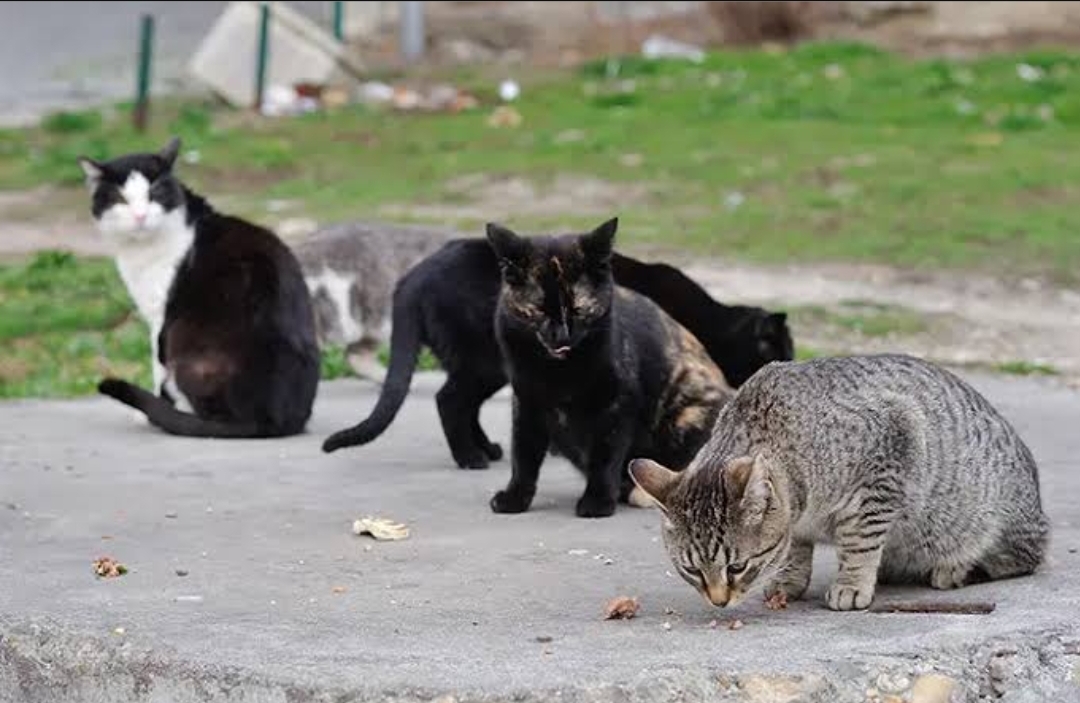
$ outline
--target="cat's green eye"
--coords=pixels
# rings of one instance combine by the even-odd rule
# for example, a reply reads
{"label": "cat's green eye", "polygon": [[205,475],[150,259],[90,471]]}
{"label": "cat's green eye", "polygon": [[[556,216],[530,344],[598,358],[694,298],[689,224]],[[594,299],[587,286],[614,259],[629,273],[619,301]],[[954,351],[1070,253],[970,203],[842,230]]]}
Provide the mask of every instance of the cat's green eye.
{"label": "cat's green eye", "polygon": [[745,571],[747,565],[746,562],[735,562],[728,565],[727,569],[728,575],[737,575]]}

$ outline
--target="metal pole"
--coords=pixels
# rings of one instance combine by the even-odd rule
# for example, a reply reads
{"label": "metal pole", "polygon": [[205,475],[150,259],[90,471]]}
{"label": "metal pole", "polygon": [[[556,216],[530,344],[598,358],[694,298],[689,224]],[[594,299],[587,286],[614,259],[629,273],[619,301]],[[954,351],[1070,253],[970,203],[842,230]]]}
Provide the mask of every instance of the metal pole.
{"label": "metal pole", "polygon": [[407,62],[415,61],[423,56],[425,45],[425,35],[423,9],[423,2],[417,1],[402,1],[400,5],[400,49],[402,58]]}
{"label": "metal pole", "polygon": [[265,87],[266,73],[268,61],[269,41],[268,37],[270,13],[269,3],[261,3],[257,53],[255,101],[254,107],[257,111],[261,109]]}
{"label": "metal pole", "polygon": [[138,61],[137,92],[133,117],[135,129],[141,132],[146,130],[149,105],[149,92],[154,24],[154,19],[152,15],[147,14],[142,16],[140,27],[140,45]]}
{"label": "metal pole", "polygon": [[333,3],[333,30],[335,38],[339,41],[344,41],[344,2],[338,0]]}

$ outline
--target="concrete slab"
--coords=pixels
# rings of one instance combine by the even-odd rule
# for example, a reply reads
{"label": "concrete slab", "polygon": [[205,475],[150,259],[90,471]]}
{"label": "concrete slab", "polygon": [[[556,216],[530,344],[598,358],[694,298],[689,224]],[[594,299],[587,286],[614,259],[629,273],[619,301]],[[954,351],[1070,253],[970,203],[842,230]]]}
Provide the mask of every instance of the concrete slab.
{"label": "concrete slab", "polygon": [[[819,602],[834,563],[830,554],[820,555],[810,601],[771,613],[755,600],[728,611],[711,609],[669,570],[654,512],[624,508],[611,519],[585,522],[572,515],[583,480],[561,460],[547,461],[534,511],[520,516],[494,516],[486,501],[508,479],[507,461],[479,473],[454,469],[442,438],[432,397],[440,377],[420,377],[396,424],[374,445],[325,457],[318,448],[323,437],[366,413],[375,399],[371,387],[355,380],[324,385],[308,435],[280,441],[220,441],[173,438],[133,423],[128,412],[105,400],[8,402],[0,412],[0,701],[274,701],[461,700],[651,701],[656,700],[858,701],[919,699],[935,682],[919,676],[938,672],[956,683],[955,701],[1003,692],[1006,701],[1080,701],[1080,472],[1079,395],[1046,382],[971,377],[1016,424],[1036,452],[1055,533],[1050,564],[1035,577],[942,594],[920,589],[884,591],[882,598],[993,601],[998,607],[991,615],[898,615],[829,613]],[[352,519],[372,513],[408,522],[414,533],[404,542],[379,542],[350,534]],[[622,594],[640,597],[642,611],[635,621],[602,621],[605,601]],[[483,420],[500,442],[508,441],[509,413],[505,394],[487,405]],[[90,562],[108,553],[132,569],[120,579],[96,580]],[[739,631],[726,628],[732,617],[745,623]]]}

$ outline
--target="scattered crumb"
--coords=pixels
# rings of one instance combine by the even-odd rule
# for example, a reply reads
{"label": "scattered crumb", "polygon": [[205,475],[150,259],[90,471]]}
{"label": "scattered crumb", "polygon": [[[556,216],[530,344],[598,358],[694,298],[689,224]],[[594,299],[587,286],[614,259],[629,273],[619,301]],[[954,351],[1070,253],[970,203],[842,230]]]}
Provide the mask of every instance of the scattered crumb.
{"label": "scattered crumb", "polygon": [[107,541],[112,540],[114,536],[110,535],[102,535],[100,540]]}
{"label": "scattered crumb", "polygon": [[94,563],[94,567],[96,575],[101,578],[115,578],[123,575],[127,573],[127,567],[110,557],[107,556],[98,558]]}
{"label": "scattered crumb", "polygon": [[718,626],[718,621],[714,619],[714,620],[710,621],[709,625],[707,626],[711,629],[716,629]]}
{"label": "scattered crumb", "polygon": [[334,586],[332,589],[332,593],[337,594],[342,594],[346,592],[346,588],[343,586]]}
{"label": "scattered crumb", "polygon": [[409,538],[410,530],[406,525],[383,518],[364,517],[355,521],[353,525],[353,532],[357,535],[369,534],[377,540],[401,540]]}
{"label": "scattered crumb", "polygon": [[535,639],[536,642],[545,644],[553,642],[553,637],[549,636],[537,636]]}
{"label": "scattered crumb", "polygon": [[770,610],[782,610],[787,608],[787,595],[782,591],[778,591],[765,600],[765,605]]}
{"label": "scattered crumb", "polygon": [[609,601],[605,609],[605,620],[618,619],[631,619],[635,617],[639,608],[638,599],[624,596],[620,596]]}
{"label": "scattered crumb", "polygon": [[674,609],[670,607],[665,607],[664,612],[665,615],[673,615],[677,616],[681,614],[680,613]]}
{"label": "scattered crumb", "polygon": [[662,629],[666,631],[670,631],[672,629],[672,625],[669,621],[665,621],[662,626]]}
{"label": "scattered crumb", "polygon": [[170,512],[165,513],[164,517],[168,519],[176,519],[179,515],[175,512],[170,511]]}
{"label": "scattered crumb", "polygon": [[744,628],[744,624],[741,620],[735,619],[730,621],[728,625],[728,630],[738,630]]}

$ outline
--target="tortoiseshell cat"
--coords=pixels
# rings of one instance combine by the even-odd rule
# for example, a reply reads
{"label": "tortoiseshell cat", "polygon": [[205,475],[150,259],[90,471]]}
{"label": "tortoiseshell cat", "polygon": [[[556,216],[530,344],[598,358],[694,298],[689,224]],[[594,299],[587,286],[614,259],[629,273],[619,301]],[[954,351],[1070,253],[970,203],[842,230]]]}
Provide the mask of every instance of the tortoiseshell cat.
{"label": "tortoiseshell cat", "polygon": [[497,224],[488,224],[487,235],[501,267],[501,283],[495,320],[496,335],[513,388],[512,477],[507,488],[493,496],[490,507],[501,514],[527,511],[535,494],[540,467],[549,450],[565,457],[586,475],[587,486],[575,509],[579,517],[612,516],[619,500],[628,501],[632,487],[626,468],[630,457],[645,456],[678,468],[688,463],[711,431],[714,420],[731,393],[723,375],[697,339],[646,297],[614,285],[611,268],[612,248],[618,220],[612,219],[587,234],[524,238]]}

